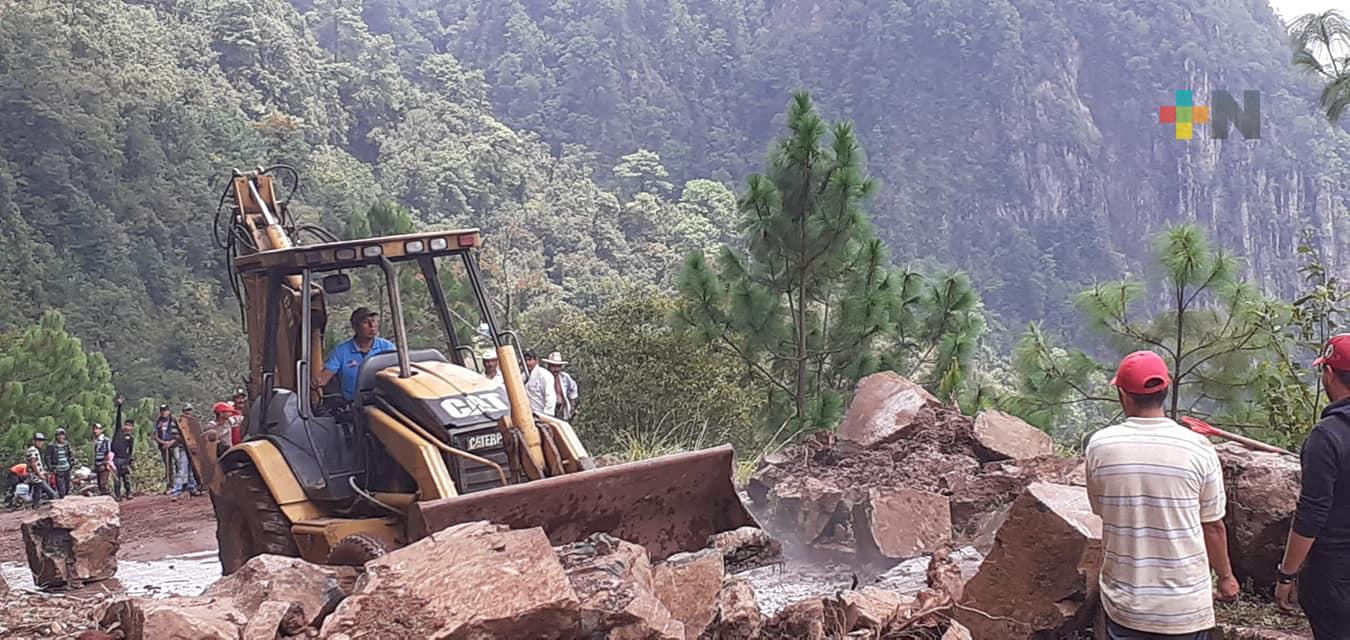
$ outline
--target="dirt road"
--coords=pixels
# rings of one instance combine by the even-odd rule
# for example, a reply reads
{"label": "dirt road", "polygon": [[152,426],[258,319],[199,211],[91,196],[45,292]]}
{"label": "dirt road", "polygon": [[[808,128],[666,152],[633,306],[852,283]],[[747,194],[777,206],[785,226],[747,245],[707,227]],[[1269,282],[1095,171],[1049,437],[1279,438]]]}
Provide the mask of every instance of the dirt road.
{"label": "dirt road", "polygon": [[[167,495],[145,495],[121,502],[121,522],[119,559],[146,561],[216,549],[215,522],[210,500],[207,496],[181,498],[175,501]],[[27,563],[20,526],[22,519],[33,511],[21,509],[0,513],[0,562]]]}

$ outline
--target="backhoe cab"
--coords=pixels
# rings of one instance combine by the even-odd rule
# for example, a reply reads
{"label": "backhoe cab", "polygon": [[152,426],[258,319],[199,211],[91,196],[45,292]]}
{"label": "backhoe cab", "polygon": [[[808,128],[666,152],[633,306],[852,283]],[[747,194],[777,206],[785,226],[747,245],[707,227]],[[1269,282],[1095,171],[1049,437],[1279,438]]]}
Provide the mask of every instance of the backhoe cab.
{"label": "backhoe cab", "polygon": [[[295,225],[274,192],[273,169],[234,174],[227,195],[233,199],[226,243],[249,343],[250,371],[244,441],[225,450],[191,418],[184,425],[199,476],[209,487],[218,522],[217,536],[224,573],[231,573],[252,556],[264,553],[295,555],[320,563],[359,564],[441,528],[469,520],[487,520],[516,527],[541,526],[558,545],[601,531],[645,545],[655,558],[702,547],[710,534],[756,523],[738,499],[731,481],[732,451],[726,447],[597,469],[569,423],[531,412],[514,334],[496,327],[478,266],[479,230],[431,231],[388,237],[294,245]],[[358,369],[355,398],[344,398],[333,381],[323,390],[310,390],[315,371],[323,366],[331,297],[355,297],[350,305],[381,306],[386,326],[392,323],[395,351],[367,357]],[[496,350],[504,383],[499,389],[479,372],[474,337]],[[410,337],[403,288],[416,284],[423,304],[418,332]],[[374,285],[380,299],[350,294],[353,281]],[[447,300],[446,282],[465,299]]]}

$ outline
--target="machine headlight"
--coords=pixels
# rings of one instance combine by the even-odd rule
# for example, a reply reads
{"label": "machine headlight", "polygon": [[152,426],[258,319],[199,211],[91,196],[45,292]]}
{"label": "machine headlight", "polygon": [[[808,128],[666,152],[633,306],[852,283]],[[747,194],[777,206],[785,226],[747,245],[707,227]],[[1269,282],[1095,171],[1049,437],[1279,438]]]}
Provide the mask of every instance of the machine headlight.
{"label": "machine headlight", "polygon": [[433,238],[429,241],[429,245],[432,251],[441,251],[447,249],[448,245],[448,239],[443,237]]}
{"label": "machine headlight", "polygon": [[341,248],[336,250],[335,254],[336,260],[351,260],[356,258],[356,250],[352,248]]}
{"label": "machine headlight", "polygon": [[366,246],[362,248],[362,255],[366,257],[374,257],[382,254],[382,247],[379,245],[372,245],[370,246]]}
{"label": "machine headlight", "polygon": [[406,243],[405,246],[405,252],[411,254],[423,252],[425,247],[424,241],[420,240],[414,240]]}

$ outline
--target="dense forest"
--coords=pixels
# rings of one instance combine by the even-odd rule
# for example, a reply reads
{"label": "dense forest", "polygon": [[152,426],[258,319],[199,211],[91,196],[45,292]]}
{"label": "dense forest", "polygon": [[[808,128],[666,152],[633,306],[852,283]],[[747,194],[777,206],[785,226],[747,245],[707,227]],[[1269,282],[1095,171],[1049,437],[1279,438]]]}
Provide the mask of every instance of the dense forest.
{"label": "dense forest", "polygon": [[[717,259],[746,247],[740,198],[787,126],[792,90],[809,89],[825,118],[851,122],[861,163],[876,183],[857,207],[871,225],[845,253],[852,256],[872,238],[900,285],[885,330],[958,309],[968,331],[931,331],[932,386],[987,402],[985,387],[1012,387],[1013,342],[1033,319],[1077,343],[1103,350],[1072,306],[1073,296],[1095,280],[1157,275],[1149,238],[1175,222],[1192,222],[1242,259],[1241,274],[1270,293],[1291,296],[1305,284],[1306,245],[1333,275],[1349,269],[1350,136],[1317,113],[1318,83],[1292,68],[1283,28],[1263,0],[1189,0],[1163,5],[1132,0],[868,1],[829,3],[697,0],[587,2],[375,0],[33,0],[0,4],[0,284],[17,303],[0,308],[0,329],[11,338],[0,368],[31,362],[53,342],[81,353],[80,374],[92,388],[49,395],[48,421],[109,420],[112,388],[132,398],[206,402],[240,384],[246,352],[211,219],[230,168],[286,162],[303,175],[294,208],[301,221],[346,236],[380,228],[391,205],[413,226],[479,226],[485,231],[484,263],[499,318],[540,348],[599,349],[641,369],[605,379],[633,393],[610,401],[626,410],[606,419],[635,423],[716,408],[710,438],[756,420],[761,406],[784,400],[745,388],[756,364],[710,350],[699,335],[670,326],[691,255]],[[1263,139],[1177,141],[1157,121],[1157,109],[1179,88],[1261,89]],[[884,340],[831,381],[842,394],[868,369],[900,366],[903,339]],[[38,427],[11,384],[0,397],[0,429],[18,425],[5,442]],[[605,445],[652,448],[689,423],[656,434],[612,436]],[[668,378],[678,370],[706,372],[707,385]],[[592,354],[570,354],[599,371],[619,367]],[[642,404],[662,387],[680,399]],[[832,396],[824,421],[847,399]]]}

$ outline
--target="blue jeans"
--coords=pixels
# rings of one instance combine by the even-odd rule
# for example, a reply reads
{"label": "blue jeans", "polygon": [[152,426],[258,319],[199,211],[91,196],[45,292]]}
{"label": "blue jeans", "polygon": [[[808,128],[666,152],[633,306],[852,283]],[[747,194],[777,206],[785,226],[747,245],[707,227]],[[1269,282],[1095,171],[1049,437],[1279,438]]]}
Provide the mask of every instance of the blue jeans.
{"label": "blue jeans", "polygon": [[171,494],[177,496],[185,489],[194,494],[197,490],[193,477],[187,450],[182,447],[171,448],[174,464],[173,484]]}

